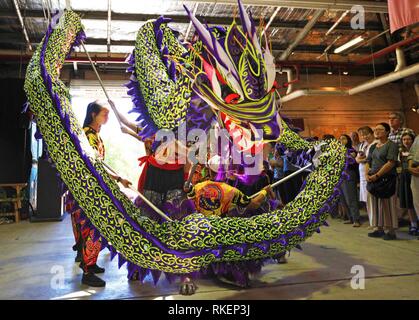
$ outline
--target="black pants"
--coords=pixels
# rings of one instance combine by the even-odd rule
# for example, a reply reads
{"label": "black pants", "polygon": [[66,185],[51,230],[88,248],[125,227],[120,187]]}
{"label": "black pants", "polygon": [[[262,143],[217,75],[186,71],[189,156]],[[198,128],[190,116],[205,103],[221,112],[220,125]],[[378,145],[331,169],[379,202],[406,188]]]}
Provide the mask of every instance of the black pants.
{"label": "black pants", "polygon": [[[282,202],[284,205],[290,202],[295,199],[299,192],[303,182],[303,178],[301,175],[297,175],[292,178],[284,183],[280,184],[278,187],[279,192]],[[286,172],[285,173],[285,177],[293,173],[292,171],[288,171]]]}

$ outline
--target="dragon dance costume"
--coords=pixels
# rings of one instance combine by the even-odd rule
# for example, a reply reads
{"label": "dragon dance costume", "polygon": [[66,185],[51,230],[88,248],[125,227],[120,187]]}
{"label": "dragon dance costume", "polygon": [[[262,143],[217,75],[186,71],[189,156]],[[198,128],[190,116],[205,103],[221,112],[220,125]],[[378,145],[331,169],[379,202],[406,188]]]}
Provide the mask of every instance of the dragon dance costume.
{"label": "dragon dance costume", "polygon": [[187,131],[195,128],[208,129],[221,112],[234,121],[235,127],[229,126],[229,134],[242,151],[257,150],[256,144],[243,144],[233,138],[237,132],[246,137],[248,131],[263,130],[263,139],[273,139],[288,149],[308,152],[314,149],[319,151],[315,167],[306,179],[298,196],[279,210],[272,210],[250,217],[206,216],[197,211],[180,220],[159,223],[147,217],[126,197],[106,170],[102,160],[92,149],[71,107],[69,91],[58,76],[66,58],[84,37],[80,16],[70,10],[54,18],[44,38],[34,53],[27,68],[24,88],[27,95],[30,109],[34,114],[51,158],[69,190],[87,218],[83,226],[91,228],[92,241],[101,239],[101,248],[109,248],[112,258],[118,257],[118,267],[126,264],[129,276],[136,272],[142,282],[149,274],[157,284],[163,272],[169,281],[178,275],[201,274],[211,266],[212,270],[229,264],[236,272],[245,263],[251,264],[278,256],[294,248],[299,248],[301,243],[320,230],[335,205],[346,164],[346,150],[339,142],[330,140],[325,142],[306,141],[293,132],[279,116],[274,85],[275,77],[275,66],[266,35],[264,41],[260,41],[259,33],[239,1],[241,27],[235,22],[228,28],[206,28],[193,15],[189,14],[200,40],[185,48],[177,39],[164,18],[146,22],[138,31],[135,49],[130,59],[132,76],[128,91],[139,114],[140,137],[144,139],[152,136],[160,129],[176,130],[182,124],[187,123]]}
{"label": "dragon dance costume", "polygon": [[204,181],[196,184],[188,194],[188,198],[194,199],[195,209],[206,216],[216,215],[214,216],[225,216],[229,211],[235,207],[245,208],[251,203],[251,199],[239,190],[225,183],[212,181]]}
{"label": "dragon dance costume", "polygon": [[[183,164],[179,164],[176,157],[170,161],[166,158],[159,157],[156,153],[151,150],[151,146],[146,146],[147,155],[138,159],[140,164],[143,168],[138,183],[138,191],[144,195],[149,200],[160,209],[164,211],[173,219],[181,219],[185,214],[185,205],[186,194],[182,191],[185,178]],[[146,204],[138,198],[136,204],[143,210],[144,214],[158,222],[163,222],[162,217],[159,215]]]}

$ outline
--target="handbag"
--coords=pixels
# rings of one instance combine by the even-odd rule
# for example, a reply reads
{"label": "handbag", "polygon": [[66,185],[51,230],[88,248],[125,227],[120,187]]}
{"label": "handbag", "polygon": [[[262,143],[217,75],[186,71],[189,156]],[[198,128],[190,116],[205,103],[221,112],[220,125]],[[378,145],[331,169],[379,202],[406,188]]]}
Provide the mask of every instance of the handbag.
{"label": "handbag", "polygon": [[377,180],[373,182],[367,182],[367,189],[373,196],[377,198],[386,199],[392,197],[396,192],[396,178],[397,176],[393,174],[389,174],[382,177],[381,177]]}

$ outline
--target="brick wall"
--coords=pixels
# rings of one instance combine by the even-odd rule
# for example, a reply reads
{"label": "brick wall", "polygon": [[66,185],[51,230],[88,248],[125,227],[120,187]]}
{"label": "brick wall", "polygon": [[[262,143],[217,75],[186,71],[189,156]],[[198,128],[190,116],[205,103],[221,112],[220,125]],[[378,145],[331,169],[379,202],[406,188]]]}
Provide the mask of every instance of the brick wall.
{"label": "brick wall", "polygon": [[[304,118],[305,129],[303,135],[317,136],[321,137],[323,134],[328,133],[338,136],[343,133],[349,133],[364,125],[374,126],[378,122],[388,122],[388,113],[391,111],[403,111],[409,118],[409,125],[413,127],[413,121],[418,126],[418,121],[415,120],[416,116],[413,112],[406,110],[405,104],[412,99],[412,94],[414,93],[413,84],[395,83],[392,83],[351,96],[317,96],[303,97],[284,103],[282,113],[292,118]],[[301,76],[300,80],[294,87],[294,91],[300,89],[306,88],[335,87],[343,89],[347,89],[353,87],[371,79],[368,77],[336,76],[324,74],[326,75],[309,75],[308,78],[304,75]]]}
{"label": "brick wall", "polygon": [[417,75],[416,77],[412,77],[408,79],[401,86],[401,94],[403,109],[406,119],[406,126],[413,129],[417,135],[419,132],[419,114],[412,111],[411,109],[413,105],[419,106],[419,98],[417,93],[414,87],[417,82],[419,85],[419,78]]}

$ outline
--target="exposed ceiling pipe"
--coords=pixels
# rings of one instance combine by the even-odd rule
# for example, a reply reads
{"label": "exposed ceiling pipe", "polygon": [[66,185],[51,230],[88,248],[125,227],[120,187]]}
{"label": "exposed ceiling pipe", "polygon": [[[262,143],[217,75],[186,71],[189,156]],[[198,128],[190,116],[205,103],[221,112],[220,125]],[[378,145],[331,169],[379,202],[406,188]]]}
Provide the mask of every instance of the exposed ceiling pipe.
{"label": "exposed ceiling pipe", "polygon": [[[188,37],[192,27],[192,21],[190,21],[184,38],[184,42],[187,42]],[[193,10],[193,16],[195,16],[198,8],[199,3],[196,3]]]}
{"label": "exposed ceiling pipe", "polygon": [[331,48],[342,36],[343,35],[338,35],[330,45],[326,47],[326,48],[322,54],[319,56],[315,58],[317,59],[321,59],[323,56],[328,54],[328,52]]}
{"label": "exposed ceiling pipe", "polygon": [[318,89],[303,89],[292,92],[292,93],[281,98],[281,102],[287,102],[303,96],[336,96],[354,95],[371,89],[376,88],[385,84],[405,78],[419,73],[419,63],[416,63],[399,71],[393,72],[364,83],[353,88],[348,90],[340,90],[336,88]]}
{"label": "exposed ceiling pipe", "polygon": [[264,34],[271,24],[280,10],[281,8],[282,7],[277,7],[277,8],[272,15],[270,19],[264,28],[261,35],[263,36]]}
{"label": "exposed ceiling pipe", "polygon": [[406,63],[405,56],[403,50],[399,47],[400,48],[396,48],[396,55],[397,63],[396,67],[394,71],[396,72],[401,70],[406,67]]}
{"label": "exposed ceiling pipe", "polygon": [[283,84],[287,87],[287,89],[286,94],[289,95],[293,90],[293,84],[299,81],[298,69],[296,66],[295,68],[297,71],[297,77],[294,77],[293,68],[289,68],[285,67],[285,68],[276,69],[276,72],[280,74],[286,73],[287,75],[287,82]]}
{"label": "exposed ceiling pipe", "polygon": [[317,10],[314,14],[313,16],[303,29],[300,31],[296,38],[281,55],[279,58],[280,62],[281,61],[287,60],[288,58],[291,54],[293,49],[306,37],[317,21],[324,14],[325,10]]}
{"label": "exposed ceiling pipe", "polygon": [[413,37],[396,43],[381,50],[376,52],[369,56],[363,59],[361,59],[355,62],[355,64],[359,65],[367,63],[374,59],[376,59],[393,51],[403,46],[410,44],[419,40],[419,34]]}
{"label": "exposed ceiling pipe", "polygon": [[325,36],[328,36],[339,24],[343,19],[349,12],[349,10],[346,10],[341,16],[330,29],[326,32]]}
{"label": "exposed ceiling pipe", "polygon": [[390,73],[372,80],[348,90],[349,95],[353,95],[361,92],[369,90],[376,87],[404,78],[414,75],[419,73],[419,63],[415,63],[417,64],[412,65],[401,70],[396,72]]}
{"label": "exposed ceiling pipe", "polygon": [[111,23],[112,19],[111,17],[112,13],[111,4],[111,0],[108,0],[108,9],[107,26],[107,52],[109,56],[111,52]]}
{"label": "exposed ceiling pipe", "polygon": [[30,41],[29,38],[26,27],[25,26],[22,16],[20,12],[19,6],[17,2],[17,0],[13,0],[14,6],[20,23],[22,28],[25,39],[25,40],[30,51],[32,51],[32,46]]}

